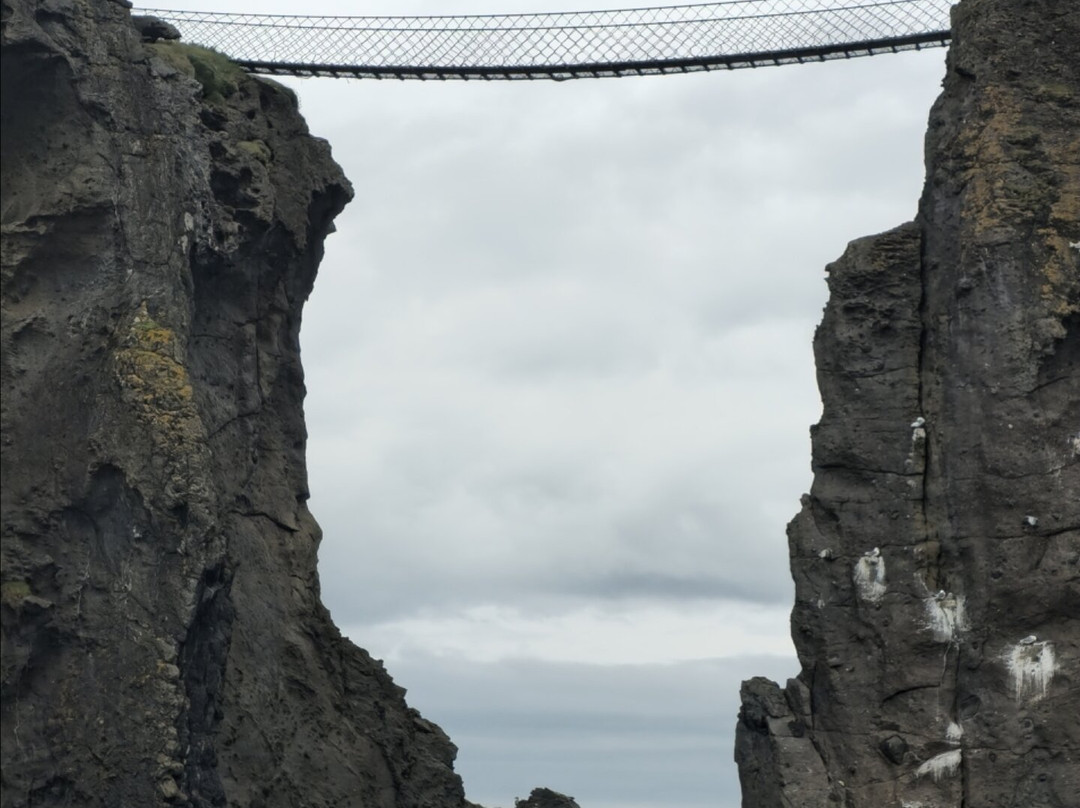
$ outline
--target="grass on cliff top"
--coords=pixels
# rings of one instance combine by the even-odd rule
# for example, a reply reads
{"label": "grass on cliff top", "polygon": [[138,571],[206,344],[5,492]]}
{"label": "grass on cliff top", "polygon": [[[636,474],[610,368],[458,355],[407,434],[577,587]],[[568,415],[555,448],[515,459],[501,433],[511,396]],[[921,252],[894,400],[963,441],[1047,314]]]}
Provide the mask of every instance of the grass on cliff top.
{"label": "grass on cliff top", "polygon": [[247,76],[244,70],[223,54],[213,49],[202,46],[172,41],[154,43],[152,46],[157,54],[178,70],[196,79],[202,87],[204,100],[210,103],[221,103],[237,92],[239,85]]}

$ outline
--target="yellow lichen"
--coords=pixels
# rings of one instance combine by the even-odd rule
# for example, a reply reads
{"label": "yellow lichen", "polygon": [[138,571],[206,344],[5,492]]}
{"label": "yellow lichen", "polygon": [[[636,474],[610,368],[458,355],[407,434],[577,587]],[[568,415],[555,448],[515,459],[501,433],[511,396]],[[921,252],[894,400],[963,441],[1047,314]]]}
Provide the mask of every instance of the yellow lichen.
{"label": "yellow lichen", "polygon": [[192,390],[186,371],[183,366],[170,357],[151,350],[130,348],[120,352],[118,356],[118,370],[127,388],[136,394],[136,398],[146,406],[160,413],[180,411],[190,405]]}
{"label": "yellow lichen", "polygon": [[[1076,295],[1080,280],[1076,270],[1077,251],[1069,245],[1080,237],[1076,227],[1080,217],[1080,139],[1062,135],[1056,127],[1043,125],[1043,115],[1057,115],[1056,111],[1032,110],[1032,96],[1058,105],[1076,103],[1076,90],[1051,84],[1036,87],[990,86],[982,90],[969,117],[969,124],[959,133],[956,172],[963,188],[964,219],[970,243],[986,245],[1028,243],[1032,252],[1032,269],[1047,323],[1059,322],[1077,311]],[[1046,326],[1055,333],[1059,327]]]}
{"label": "yellow lichen", "polygon": [[150,317],[145,302],[135,314],[128,332],[114,358],[114,371],[121,390],[121,398],[130,408],[137,422],[145,429],[155,458],[160,460],[169,479],[166,487],[186,501],[197,483],[193,472],[206,457],[205,430],[194,400],[193,388],[183,360],[184,352],[174,331]]}
{"label": "yellow lichen", "polygon": [[15,608],[22,604],[23,601],[33,593],[27,581],[16,580],[4,582],[0,587],[0,602],[9,607]]}

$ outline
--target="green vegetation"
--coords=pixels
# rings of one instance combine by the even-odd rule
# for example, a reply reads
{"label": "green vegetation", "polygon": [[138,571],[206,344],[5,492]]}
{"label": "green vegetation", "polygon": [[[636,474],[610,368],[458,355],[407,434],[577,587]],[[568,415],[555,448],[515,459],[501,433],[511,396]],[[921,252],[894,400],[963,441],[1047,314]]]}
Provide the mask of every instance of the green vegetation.
{"label": "green vegetation", "polygon": [[155,43],[151,46],[159,56],[179,71],[196,79],[202,86],[204,100],[213,104],[221,103],[236,92],[240,82],[244,80],[247,74],[226,56],[218,51],[202,46],[171,41]]}
{"label": "green vegetation", "polygon": [[246,140],[237,142],[238,148],[250,155],[264,164],[270,164],[272,157],[272,153],[268,145],[263,140]]}

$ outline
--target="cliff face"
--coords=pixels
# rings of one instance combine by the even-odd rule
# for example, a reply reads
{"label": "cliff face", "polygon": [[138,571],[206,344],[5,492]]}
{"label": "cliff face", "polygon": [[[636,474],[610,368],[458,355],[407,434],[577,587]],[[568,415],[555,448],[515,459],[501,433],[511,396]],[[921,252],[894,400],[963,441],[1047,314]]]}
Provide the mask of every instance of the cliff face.
{"label": "cliff face", "polygon": [[847,806],[924,808],[1073,806],[1080,791],[1080,395],[1080,10],[1068,0],[964,0],[953,10],[954,36],[943,93],[932,112],[927,140],[927,182],[916,222],[853,244],[829,270],[830,300],[814,341],[825,413],[813,432],[814,484],[788,531],[797,598],[791,626],[803,671],[782,690],[763,678],[745,682],[736,746],[746,808]]}
{"label": "cliff face", "polygon": [[2,524],[2,805],[440,806],[464,806],[460,781],[451,768],[456,749],[439,729],[412,711],[380,664],[340,637],[320,603],[315,564],[320,531],[306,508],[304,386],[296,339],[330,222],[352,193],[324,142],[309,136],[291,91],[244,75],[210,54],[174,43],[143,43],[122,3],[3,0]]}

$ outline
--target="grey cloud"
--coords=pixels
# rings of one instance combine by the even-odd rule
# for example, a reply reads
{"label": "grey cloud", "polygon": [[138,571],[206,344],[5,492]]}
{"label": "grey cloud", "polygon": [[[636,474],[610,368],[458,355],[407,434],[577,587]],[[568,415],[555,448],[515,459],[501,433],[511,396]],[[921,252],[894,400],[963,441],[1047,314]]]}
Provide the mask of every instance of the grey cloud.
{"label": "grey cloud", "polygon": [[[321,508],[317,496],[312,503],[324,524],[348,530],[353,539],[322,550],[324,590],[336,608],[367,614],[389,603],[406,612],[451,597],[456,602],[516,601],[529,591],[582,595],[591,591],[599,598],[671,595],[740,598],[759,603],[784,602],[790,598],[790,578],[783,555],[784,523],[797,507],[799,482],[794,483],[790,502],[771,518],[749,505],[754,488],[726,478],[726,466],[719,465],[698,476],[680,474],[655,482],[645,501],[605,503],[603,481],[589,476],[589,467],[575,473],[572,457],[542,473],[537,467],[481,480],[469,500],[470,513],[485,513],[480,521],[452,523],[443,518],[425,519],[417,525],[374,521],[367,511],[378,504],[354,497],[340,516]],[[451,468],[442,472],[428,496],[447,504],[435,513],[453,514],[462,491],[456,485],[464,471]],[[515,549],[489,567],[465,551],[480,538],[479,530],[497,553],[502,542]],[[405,468],[416,471],[420,462],[413,460]],[[392,479],[386,496],[392,496],[396,484]]]}
{"label": "grey cloud", "polygon": [[767,589],[760,588],[756,582],[732,575],[727,577],[699,575],[698,576],[633,571],[622,573],[615,572],[591,578],[567,582],[564,586],[566,592],[577,595],[611,599],[634,598],[652,598],[668,600],[738,600],[770,604],[785,601],[791,594],[791,586],[784,586],[782,581],[769,580]]}

